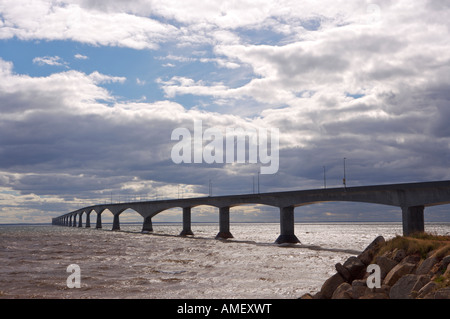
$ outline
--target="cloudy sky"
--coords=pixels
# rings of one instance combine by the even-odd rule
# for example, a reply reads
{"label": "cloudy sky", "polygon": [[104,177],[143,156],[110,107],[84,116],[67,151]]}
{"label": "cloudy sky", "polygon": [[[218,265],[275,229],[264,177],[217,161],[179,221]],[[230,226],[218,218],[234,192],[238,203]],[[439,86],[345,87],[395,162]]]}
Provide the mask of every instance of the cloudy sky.
{"label": "cloudy sky", "polygon": [[[205,128],[275,128],[279,130],[279,170],[274,174],[259,175],[260,192],[324,187],[324,166],[327,187],[342,187],[344,157],[348,186],[439,180],[450,180],[450,146],[450,5],[445,1],[350,1],[265,1],[115,0],[109,1],[87,0],[2,0],[0,6],[0,223],[49,222],[51,218],[87,205],[113,201],[208,196],[210,184],[213,195],[252,193],[257,187],[259,164],[241,164],[173,163],[170,152],[177,141],[171,140],[172,130],[182,127],[192,130],[194,121],[201,120]],[[296,208],[296,220],[401,220],[400,209],[375,205],[331,203]],[[278,211],[271,208],[246,206],[231,209],[231,221],[278,221]],[[425,219],[432,221],[450,221],[448,206],[426,210]],[[193,220],[217,220],[217,211],[201,206],[193,211]],[[180,211],[160,215],[160,220],[182,220]]]}

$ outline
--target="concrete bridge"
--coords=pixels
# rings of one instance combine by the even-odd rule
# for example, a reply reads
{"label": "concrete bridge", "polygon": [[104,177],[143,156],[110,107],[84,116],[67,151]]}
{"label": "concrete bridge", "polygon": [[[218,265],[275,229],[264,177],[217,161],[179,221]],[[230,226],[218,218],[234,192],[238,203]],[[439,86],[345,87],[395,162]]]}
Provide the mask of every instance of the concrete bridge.
{"label": "concrete bridge", "polygon": [[102,228],[101,215],[105,210],[109,210],[113,215],[113,223],[112,230],[120,230],[119,215],[127,209],[131,209],[139,213],[144,218],[142,232],[153,232],[152,218],[163,211],[173,208],[181,208],[183,216],[183,227],[180,236],[193,235],[191,228],[191,208],[202,205],[215,206],[219,211],[219,231],[216,238],[221,239],[233,238],[230,229],[230,207],[248,204],[262,204],[280,208],[280,234],[275,243],[300,243],[294,232],[294,207],[324,202],[337,202],[342,201],[381,204],[399,207],[402,211],[403,233],[406,236],[415,232],[424,232],[424,207],[446,204],[450,203],[450,181],[437,181],[432,182],[397,184],[355,187],[289,191],[267,193],[191,198],[96,205],[79,209],[52,219],[52,224],[74,227],[82,227],[82,214],[86,215],[85,227],[91,227],[90,216],[92,212],[96,212],[96,228]]}

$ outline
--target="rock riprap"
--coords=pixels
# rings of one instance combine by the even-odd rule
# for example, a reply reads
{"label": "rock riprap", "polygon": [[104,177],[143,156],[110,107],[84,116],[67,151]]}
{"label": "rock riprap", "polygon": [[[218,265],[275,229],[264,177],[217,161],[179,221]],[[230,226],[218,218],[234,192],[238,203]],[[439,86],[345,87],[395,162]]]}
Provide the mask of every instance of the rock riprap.
{"label": "rock riprap", "polygon": [[[358,256],[351,256],[343,263],[335,264],[336,273],[329,278],[325,280],[319,292],[311,294],[305,294],[299,299],[450,299],[450,242],[442,243],[433,246],[427,241],[421,242],[415,238],[404,237],[397,241],[402,243],[399,248],[389,243],[380,235]],[[368,270],[368,266],[374,264],[378,266],[379,280],[377,285],[372,284],[375,273]],[[413,245],[419,243],[424,247],[419,246],[415,249],[405,249],[401,248],[407,240],[414,241]]]}

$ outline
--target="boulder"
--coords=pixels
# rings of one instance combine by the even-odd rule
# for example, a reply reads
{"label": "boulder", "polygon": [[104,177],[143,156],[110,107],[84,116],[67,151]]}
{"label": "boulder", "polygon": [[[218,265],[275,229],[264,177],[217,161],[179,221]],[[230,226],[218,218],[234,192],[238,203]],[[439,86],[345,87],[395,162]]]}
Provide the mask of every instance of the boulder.
{"label": "boulder", "polygon": [[394,284],[390,290],[389,295],[390,299],[411,299],[415,298],[419,291],[425,284],[429,282],[430,278],[429,276],[423,275],[407,274],[402,277]]}
{"label": "boulder", "polygon": [[431,276],[427,275],[419,275],[419,277],[417,281],[412,290],[413,293],[415,293],[414,298],[417,296],[418,292],[421,289],[427,284],[430,282],[431,278]]}
{"label": "boulder", "polygon": [[434,292],[438,286],[438,285],[436,282],[430,281],[421,288],[418,292],[416,299],[427,299],[434,298]]}
{"label": "boulder", "polygon": [[372,289],[376,292],[381,293],[385,293],[386,295],[390,295],[389,294],[391,287],[387,285],[383,284],[382,284],[380,288],[378,288]]}
{"label": "boulder", "polygon": [[336,271],[340,274],[345,281],[350,282],[351,282],[351,275],[347,268],[342,265],[341,263],[337,263],[335,266]]}
{"label": "boulder", "polygon": [[330,299],[338,286],[345,282],[345,281],[342,276],[338,273],[336,273],[336,274],[327,279],[322,286],[320,292],[319,292],[321,300],[322,299]]}
{"label": "boulder", "polygon": [[448,263],[447,268],[443,275],[444,277],[450,279],[450,263],[449,265]]}
{"label": "boulder", "polygon": [[436,257],[432,256],[426,259],[421,263],[420,263],[415,272],[418,275],[424,275],[429,274],[433,267],[438,261],[438,260]]}
{"label": "boulder", "polygon": [[364,251],[359,255],[357,257],[360,261],[366,265],[369,265],[373,259],[373,258],[378,251],[381,246],[385,241],[384,237],[382,236],[377,236],[372,243],[368,245]]}
{"label": "boulder", "polygon": [[343,266],[347,269],[350,275],[351,280],[358,279],[360,279],[365,275],[366,271],[366,265],[358,258],[353,256],[348,258],[345,262]]}
{"label": "boulder", "polygon": [[353,299],[358,299],[363,296],[364,296],[367,290],[371,290],[367,287],[366,280],[354,280],[352,283],[352,295]]}
{"label": "boulder", "polygon": [[440,275],[444,270],[442,266],[442,261],[437,263],[432,267],[432,268],[430,272],[430,274],[435,275],[436,275],[436,277]]}
{"label": "boulder", "polygon": [[333,294],[331,299],[352,299],[352,287],[349,283],[345,282],[343,283],[337,287]]}
{"label": "boulder", "polygon": [[351,257],[350,257],[345,261],[343,265],[339,263],[335,264],[336,271],[342,276],[345,281],[350,282],[351,282],[356,279],[360,279],[364,276],[366,272],[366,268],[365,264],[362,263],[359,258],[353,256]]}
{"label": "boulder", "polygon": [[397,248],[393,250],[392,255],[392,259],[398,262],[399,262],[405,258],[406,256],[406,252],[402,249],[397,249]]}
{"label": "boulder", "polygon": [[402,259],[400,263],[408,263],[417,265],[420,262],[421,258],[419,255],[415,254],[413,255],[409,255]]}
{"label": "boulder", "polygon": [[434,299],[450,299],[450,287],[444,287],[446,288],[442,288],[436,291],[434,295]]}
{"label": "boulder", "polygon": [[379,267],[380,265],[381,276],[381,280],[383,280],[386,276],[392,269],[394,267],[398,264],[398,262],[388,257],[384,256],[379,256],[377,257],[376,258],[376,263]]}
{"label": "boulder", "polygon": [[321,297],[323,296],[322,295],[320,291],[316,293],[317,294],[312,295],[312,299],[325,299]]}
{"label": "boulder", "polygon": [[442,262],[442,267],[443,269],[447,269],[449,264],[450,264],[450,255],[449,255],[447,256],[446,256],[442,259],[441,264]]}
{"label": "boulder", "polygon": [[401,277],[412,272],[414,269],[416,265],[415,264],[407,263],[400,263],[394,267],[386,276],[383,282],[385,284],[392,287]]}

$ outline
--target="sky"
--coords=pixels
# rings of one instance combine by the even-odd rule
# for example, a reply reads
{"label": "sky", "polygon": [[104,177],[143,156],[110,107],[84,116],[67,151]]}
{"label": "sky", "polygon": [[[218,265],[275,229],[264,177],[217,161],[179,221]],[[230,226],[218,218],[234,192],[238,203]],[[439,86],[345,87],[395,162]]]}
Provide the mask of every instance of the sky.
{"label": "sky", "polygon": [[[86,0],[2,0],[0,4],[0,223],[47,223],[54,217],[92,204],[125,201],[224,195],[275,191],[343,187],[344,162],[347,186],[450,180],[450,33],[450,4],[446,1],[287,1],[266,1]],[[231,128],[279,130],[278,169],[274,174],[258,174],[263,163],[175,163],[170,155],[176,141],[171,133],[179,127],[193,132],[195,122],[222,133]],[[295,208],[296,221],[401,221],[401,209],[371,204],[325,203]],[[231,208],[231,221],[279,221],[279,210],[271,207],[249,205]],[[201,206],[193,210],[192,221],[218,221],[217,209]],[[449,206],[425,209],[425,221],[450,221]],[[181,210],[173,210],[157,215],[159,221],[181,221]],[[127,212],[129,220],[140,216],[135,213]]]}

